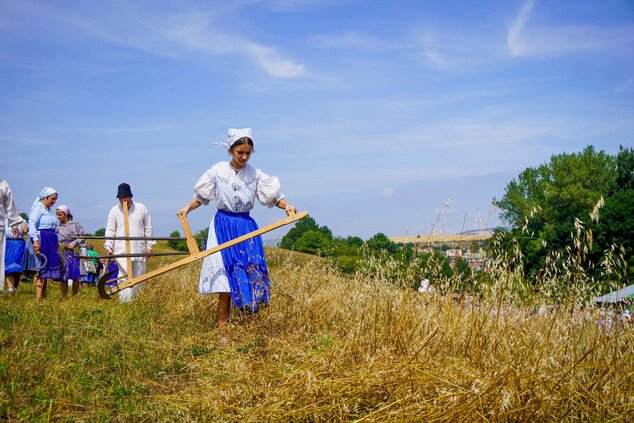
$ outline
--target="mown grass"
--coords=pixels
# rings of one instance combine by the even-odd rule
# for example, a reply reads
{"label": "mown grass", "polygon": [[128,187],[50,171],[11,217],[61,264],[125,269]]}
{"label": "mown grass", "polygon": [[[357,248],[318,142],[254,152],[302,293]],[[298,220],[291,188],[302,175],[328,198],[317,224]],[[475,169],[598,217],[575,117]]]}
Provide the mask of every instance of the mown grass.
{"label": "mown grass", "polygon": [[[35,302],[31,283],[22,285],[17,296],[0,295],[0,420],[21,421],[371,421],[633,421],[634,412],[633,328],[618,324],[609,333],[597,327],[593,314],[563,307],[546,316],[533,315],[528,307],[504,307],[494,299],[465,307],[441,296],[424,296],[412,290],[364,277],[343,278],[318,259],[273,249],[268,252],[273,288],[272,304],[255,316],[233,314],[229,325],[215,329],[215,298],[195,294],[199,264],[179,269],[149,282],[142,296],[130,304],[98,300],[94,289],[83,289],[77,297],[61,302],[54,288],[46,300]],[[156,260],[153,267],[168,262]]]}

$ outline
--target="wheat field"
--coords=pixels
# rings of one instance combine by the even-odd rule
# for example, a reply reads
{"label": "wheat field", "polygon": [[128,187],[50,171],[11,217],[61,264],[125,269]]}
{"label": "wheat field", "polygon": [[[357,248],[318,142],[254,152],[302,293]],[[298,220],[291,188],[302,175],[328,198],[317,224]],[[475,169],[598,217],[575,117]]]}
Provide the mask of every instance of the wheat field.
{"label": "wheat field", "polygon": [[[170,272],[149,282],[140,298],[128,304],[96,299],[96,289],[82,289],[78,296],[61,302],[55,288],[44,301],[35,302],[31,284],[22,284],[18,296],[0,295],[0,419],[10,421],[408,421],[634,421],[633,327],[615,324],[608,332],[596,325],[595,310],[581,310],[563,305],[547,314],[535,314],[529,306],[513,306],[495,298],[465,305],[439,295],[429,296],[360,274],[345,279],[318,258],[272,249],[268,251],[272,283],[272,303],[255,316],[234,314],[224,328],[215,329],[215,298],[195,293],[199,264]],[[156,259],[153,267],[167,263]]]}

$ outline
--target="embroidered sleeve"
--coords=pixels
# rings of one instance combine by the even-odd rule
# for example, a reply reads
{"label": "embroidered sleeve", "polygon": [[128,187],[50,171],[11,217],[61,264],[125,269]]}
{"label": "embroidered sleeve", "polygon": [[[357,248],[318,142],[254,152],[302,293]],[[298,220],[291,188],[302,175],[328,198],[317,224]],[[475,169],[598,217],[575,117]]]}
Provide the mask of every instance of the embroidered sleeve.
{"label": "embroidered sleeve", "polygon": [[257,168],[257,196],[260,203],[269,207],[273,207],[276,203],[284,197],[284,195],[280,193],[281,186],[278,178],[274,176],[269,176]]}
{"label": "embroidered sleeve", "polygon": [[213,178],[212,169],[209,169],[199,178],[194,187],[194,198],[202,204],[206,205],[213,199],[215,195],[216,189],[215,179]]}

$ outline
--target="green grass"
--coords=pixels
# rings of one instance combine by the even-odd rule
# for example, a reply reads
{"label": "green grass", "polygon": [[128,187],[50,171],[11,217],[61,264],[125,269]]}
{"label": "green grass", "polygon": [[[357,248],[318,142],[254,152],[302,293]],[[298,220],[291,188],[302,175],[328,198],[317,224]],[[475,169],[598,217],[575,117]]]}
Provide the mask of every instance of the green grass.
{"label": "green grass", "polygon": [[[483,421],[631,421],[634,417],[633,327],[622,325],[607,333],[596,326],[594,312],[561,308],[548,316],[534,316],[527,308],[507,306],[502,309],[497,301],[482,301],[479,306],[462,307],[443,297],[429,297],[366,277],[342,278],[316,258],[270,249],[269,258],[273,289],[272,304],[253,317],[234,314],[226,328],[215,329],[215,297],[196,294],[199,263],[173,271],[149,282],[143,294],[131,304],[99,300],[95,289],[82,289],[78,296],[61,302],[54,285],[45,300],[35,302],[32,284],[21,285],[17,296],[0,295],[0,420],[19,421],[354,421]],[[155,260],[151,268],[167,263],[169,259]]]}

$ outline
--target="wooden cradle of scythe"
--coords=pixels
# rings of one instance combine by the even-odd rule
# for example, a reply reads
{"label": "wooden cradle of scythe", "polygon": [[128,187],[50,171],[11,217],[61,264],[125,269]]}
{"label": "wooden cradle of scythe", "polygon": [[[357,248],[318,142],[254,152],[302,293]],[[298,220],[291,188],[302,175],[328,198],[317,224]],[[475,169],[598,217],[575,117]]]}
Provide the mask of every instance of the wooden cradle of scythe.
{"label": "wooden cradle of scythe", "polygon": [[[202,259],[215,253],[255,237],[300,220],[308,215],[307,211],[296,213],[292,213],[286,218],[204,251],[200,251],[197,243],[191,232],[189,225],[184,214],[179,212],[178,216],[182,224],[189,253],[160,253],[130,254],[127,250],[126,254],[93,257],[83,256],[79,257],[88,259],[126,257],[126,258],[137,257],[146,257],[160,255],[184,254],[189,256],[175,262],[159,268],[140,276],[126,280],[125,282],[107,287],[106,283],[111,281],[110,279],[116,271],[107,272],[101,276],[97,284],[99,295],[101,299],[111,299],[112,295],[116,294],[122,290],[136,285],[147,280],[173,270]],[[146,238],[125,236],[126,237],[112,237],[109,239],[126,240],[150,239]],[[81,237],[85,239],[97,237]],[[167,239],[165,238],[151,238],[154,239]],[[106,237],[98,237],[102,240]]]}

